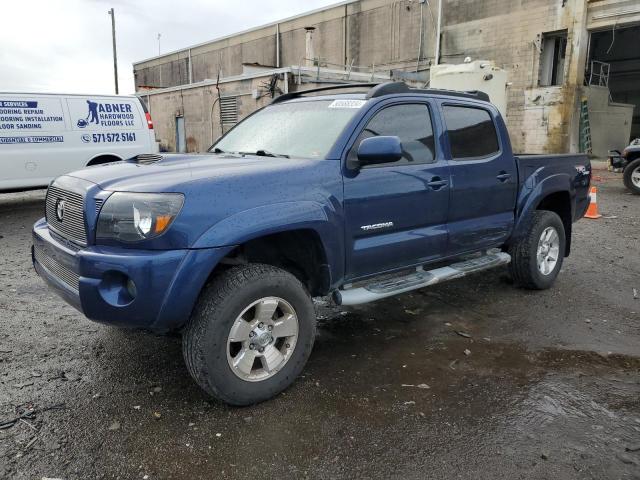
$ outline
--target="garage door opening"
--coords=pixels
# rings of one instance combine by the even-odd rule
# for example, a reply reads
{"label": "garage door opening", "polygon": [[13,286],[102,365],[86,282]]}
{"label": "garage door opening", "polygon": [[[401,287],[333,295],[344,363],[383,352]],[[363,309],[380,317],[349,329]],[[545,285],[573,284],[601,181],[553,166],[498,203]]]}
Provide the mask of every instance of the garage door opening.
{"label": "garage door opening", "polygon": [[625,28],[617,27],[602,31],[592,32],[586,80],[590,84],[608,86],[612,101],[635,105],[631,129],[631,139],[640,137],[640,47],[640,25]]}

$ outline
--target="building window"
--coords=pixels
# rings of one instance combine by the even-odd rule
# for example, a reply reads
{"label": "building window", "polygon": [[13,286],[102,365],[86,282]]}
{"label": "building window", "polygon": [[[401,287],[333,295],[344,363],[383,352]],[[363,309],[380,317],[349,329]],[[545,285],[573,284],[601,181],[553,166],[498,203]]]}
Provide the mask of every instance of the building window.
{"label": "building window", "polygon": [[564,80],[565,57],[567,42],[567,31],[543,34],[541,49],[541,59],[539,85],[544,86],[562,85]]}
{"label": "building window", "polygon": [[236,95],[231,97],[225,97],[220,99],[221,119],[222,125],[226,127],[235,125],[238,121],[238,103]]}

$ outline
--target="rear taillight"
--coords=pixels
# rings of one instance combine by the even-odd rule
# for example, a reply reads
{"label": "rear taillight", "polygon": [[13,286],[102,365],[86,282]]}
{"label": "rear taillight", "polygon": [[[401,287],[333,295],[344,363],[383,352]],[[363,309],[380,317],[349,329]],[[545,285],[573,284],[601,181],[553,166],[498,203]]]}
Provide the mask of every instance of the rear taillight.
{"label": "rear taillight", "polygon": [[152,129],[154,128],[152,119],[150,113],[146,112],[145,111],[146,122],[147,120],[148,129]]}

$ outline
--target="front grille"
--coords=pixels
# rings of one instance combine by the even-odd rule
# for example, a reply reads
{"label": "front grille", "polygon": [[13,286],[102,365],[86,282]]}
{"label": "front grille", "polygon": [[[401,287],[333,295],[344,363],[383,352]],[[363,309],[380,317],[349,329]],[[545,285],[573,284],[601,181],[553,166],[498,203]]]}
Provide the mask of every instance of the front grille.
{"label": "front grille", "polygon": [[79,275],[72,270],[67,266],[50,257],[36,245],[34,248],[34,254],[35,260],[52,274],[74,290],[78,292],[79,286]]}
{"label": "front grille", "polygon": [[[46,217],[49,227],[54,231],[66,238],[86,246],[87,238],[83,212],[83,196],[78,193],[67,191],[53,185],[48,188],[46,199]],[[61,201],[64,201],[64,209],[62,221],[59,220],[56,210]]]}

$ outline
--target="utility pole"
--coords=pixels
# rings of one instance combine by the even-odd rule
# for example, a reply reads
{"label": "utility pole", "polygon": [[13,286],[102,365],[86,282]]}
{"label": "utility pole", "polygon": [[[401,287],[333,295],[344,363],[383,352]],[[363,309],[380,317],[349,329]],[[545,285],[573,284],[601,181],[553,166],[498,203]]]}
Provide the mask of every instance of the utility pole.
{"label": "utility pole", "polygon": [[161,41],[160,43],[161,37],[161,33],[159,33],[157,34],[158,48],[158,56],[162,55],[161,54]]}
{"label": "utility pole", "polygon": [[119,94],[118,80],[117,61],[116,39],[115,24],[115,13],[113,7],[107,12],[111,16],[112,30],[113,57],[114,67],[115,94]]}

